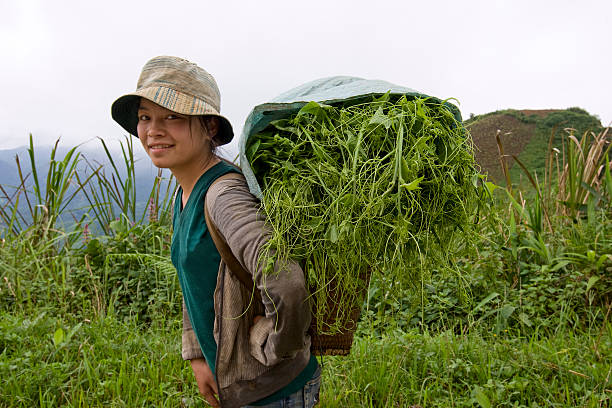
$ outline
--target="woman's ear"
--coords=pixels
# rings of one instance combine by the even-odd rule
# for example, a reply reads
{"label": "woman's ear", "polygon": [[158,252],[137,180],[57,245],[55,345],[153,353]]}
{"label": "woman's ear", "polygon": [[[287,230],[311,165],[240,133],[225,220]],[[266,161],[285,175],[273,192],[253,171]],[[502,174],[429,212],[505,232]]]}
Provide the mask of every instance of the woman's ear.
{"label": "woman's ear", "polygon": [[204,118],[205,127],[204,125],[204,127],[211,139],[211,140],[215,138],[219,130],[220,123],[218,118],[213,116],[208,116]]}

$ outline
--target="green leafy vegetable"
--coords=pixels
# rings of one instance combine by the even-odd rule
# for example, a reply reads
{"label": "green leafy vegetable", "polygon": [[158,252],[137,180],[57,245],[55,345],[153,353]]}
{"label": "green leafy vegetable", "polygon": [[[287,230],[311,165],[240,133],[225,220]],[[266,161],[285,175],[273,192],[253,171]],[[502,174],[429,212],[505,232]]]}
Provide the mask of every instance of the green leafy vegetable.
{"label": "green leafy vegetable", "polygon": [[[330,333],[341,331],[350,323],[350,310],[361,305],[370,272],[391,274],[420,288],[425,270],[448,268],[449,260],[456,248],[458,234],[463,242],[468,238],[477,192],[473,181],[477,175],[470,140],[461,124],[456,122],[446,106],[428,99],[397,98],[388,95],[368,103],[350,106],[332,106],[309,102],[294,116],[273,122],[261,133],[251,136],[247,145],[247,158],[263,191],[262,208],[269,222],[271,237],[265,256],[272,254],[277,259],[294,259],[303,263],[314,300],[316,324],[325,325],[323,315],[334,314],[333,323],[318,329]],[[341,288],[340,298],[329,299],[330,288]]]}

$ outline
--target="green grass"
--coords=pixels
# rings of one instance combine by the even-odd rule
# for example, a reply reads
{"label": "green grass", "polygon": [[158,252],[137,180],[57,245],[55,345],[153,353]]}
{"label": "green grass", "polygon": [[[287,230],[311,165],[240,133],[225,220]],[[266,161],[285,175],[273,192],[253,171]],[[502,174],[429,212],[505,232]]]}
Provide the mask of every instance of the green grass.
{"label": "green grass", "polygon": [[[605,331],[582,332],[566,331],[556,336],[531,335],[526,338],[509,330],[498,336],[491,332],[476,330],[465,335],[443,332],[432,334],[416,330],[391,332],[381,337],[360,337],[356,339],[351,355],[347,357],[323,357],[322,407],[407,407],[413,405],[428,407],[499,406],[596,407],[609,405],[612,334],[612,326],[608,324]],[[146,329],[133,318],[122,321],[111,315],[91,321],[67,321],[42,310],[37,317],[3,313],[0,317],[0,406],[12,407],[99,406],[161,406],[165,407],[206,406],[199,398],[190,367],[180,359],[180,324],[178,319],[160,320]],[[57,335],[60,328],[64,335]]]}
{"label": "green grass", "polygon": [[180,357],[180,325],[177,319],[165,320],[161,315],[155,325],[145,329],[134,320],[120,321],[114,316],[106,316],[90,321],[69,321],[41,309],[38,315],[32,316],[4,313],[0,315],[0,384],[0,406],[12,407],[103,406],[123,406],[127,407],[146,406],[180,407],[183,399],[194,401],[198,399],[197,392],[189,367]]}
{"label": "green grass", "polygon": [[[532,192],[514,191],[514,200],[521,193],[526,199],[525,208],[512,204],[509,194],[500,194],[496,201],[484,205],[478,225],[479,241],[467,257],[455,260],[456,275],[446,276],[434,270],[419,294],[403,282],[378,276],[372,278],[353,349],[348,357],[323,357],[322,407],[608,407],[612,401],[612,179],[608,175],[599,192],[597,209],[592,205],[574,217],[555,211],[555,196],[537,206]],[[175,272],[168,265],[170,229],[164,222],[139,223],[122,216],[109,222],[104,235],[87,236],[79,223],[70,231],[47,228],[45,224],[7,226],[0,238],[0,407],[150,407],[206,407],[199,395],[189,366],[180,357],[181,330],[180,293]],[[552,224],[548,225],[543,214],[545,207]],[[3,214],[9,216],[14,212],[6,205]]]}
{"label": "green grass", "polygon": [[[497,406],[505,407],[522,406],[580,406],[597,407],[609,400],[610,379],[611,355],[602,356],[597,354],[592,347],[598,333],[566,333],[562,336],[542,337],[535,335],[524,337],[508,332],[500,336],[487,332],[475,331],[464,336],[452,333],[426,334],[414,330],[407,333],[391,333],[381,338],[358,338],[349,358],[335,358],[326,360],[324,374],[325,391],[322,399],[324,407],[407,407],[413,405],[428,407]],[[612,348],[611,326],[607,330],[599,349]]]}

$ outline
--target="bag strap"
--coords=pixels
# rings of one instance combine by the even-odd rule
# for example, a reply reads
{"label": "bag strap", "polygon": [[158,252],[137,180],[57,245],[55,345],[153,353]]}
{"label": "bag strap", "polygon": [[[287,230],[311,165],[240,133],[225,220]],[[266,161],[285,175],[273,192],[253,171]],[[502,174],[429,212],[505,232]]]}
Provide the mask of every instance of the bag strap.
{"label": "bag strap", "polygon": [[[206,196],[204,207],[206,224],[215,245],[222,259],[229,269],[240,282],[250,291],[255,294],[256,298],[261,302],[261,296],[258,290],[254,290],[254,284],[252,276],[240,263],[232,252],[224,237],[223,237],[210,217],[207,205],[206,204],[207,198]],[[236,173],[230,173],[220,177],[212,183],[209,189],[216,183],[221,180],[228,179],[240,179],[244,176]]]}

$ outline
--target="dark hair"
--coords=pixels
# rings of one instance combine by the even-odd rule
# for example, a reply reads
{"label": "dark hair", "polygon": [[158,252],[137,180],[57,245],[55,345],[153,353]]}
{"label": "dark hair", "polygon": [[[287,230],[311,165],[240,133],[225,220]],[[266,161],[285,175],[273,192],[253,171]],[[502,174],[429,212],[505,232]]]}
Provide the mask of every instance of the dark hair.
{"label": "dark hair", "polygon": [[[223,143],[219,143],[219,141],[216,134],[211,137],[211,151],[214,156],[239,170],[241,170],[240,166],[237,165],[231,161],[224,158],[217,154],[217,148]],[[201,125],[206,132],[210,134],[210,130],[209,125],[210,120],[216,120],[221,121],[214,116],[208,115],[203,115],[198,117]],[[217,128],[217,132],[219,131],[220,122]]]}
{"label": "dark hair", "polygon": [[[211,120],[220,120],[213,116],[207,115],[202,115],[197,117],[203,129],[204,129],[209,135],[211,131],[209,125]],[[220,144],[217,137],[217,134],[211,136],[211,151],[215,156],[217,148]],[[219,126],[218,124],[217,129],[218,133]]]}

